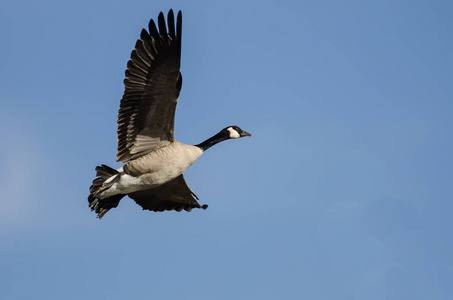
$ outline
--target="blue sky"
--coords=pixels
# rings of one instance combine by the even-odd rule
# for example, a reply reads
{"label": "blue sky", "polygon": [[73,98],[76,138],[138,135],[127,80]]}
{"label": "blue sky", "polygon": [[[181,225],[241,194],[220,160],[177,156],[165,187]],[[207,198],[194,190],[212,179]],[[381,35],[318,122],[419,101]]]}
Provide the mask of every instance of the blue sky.
{"label": "blue sky", "polygon": [[[137,1],[3,1],[0,5],[0,141],[0,188],[2,192],[0,216],[0,299],[401,299],[453,299],[453,289],[452,152],[453,70],[452,5],[449,1]],[[180,142],[197,144],[228,125],[238,125],[254,134],[252,138],[228,141],[212,148],[185,173],[188,184],[209,207],[206,211],[153,213],[144,211],[127,197],[100,222],[89,210],[86,199],[96,165],[103,163],[116,168],[116,115],[123,90],[124,70],[140,30],[161,12],[171,8],[183,11],[182,89],[176,116],[175,135]]]}

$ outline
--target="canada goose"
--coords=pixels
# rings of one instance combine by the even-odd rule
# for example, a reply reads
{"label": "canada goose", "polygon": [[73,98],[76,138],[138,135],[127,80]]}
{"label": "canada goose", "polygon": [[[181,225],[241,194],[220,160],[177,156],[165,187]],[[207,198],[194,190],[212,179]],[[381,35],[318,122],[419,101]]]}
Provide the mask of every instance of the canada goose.
{"label": "canada goose", "polygon": [[126,163],[117,171],[105,165],[96,167],[96,176],[90,188],[89,207],[97,213],[100,220],[108,210],[117,206],[122,198],[127,195],[145,210],[155,211],[174,210],[179,211],[183,210],[190,211],[194,208],[206,209],[207,205],[200,206],[194,193],[188,186],[182,174],[191,165],[208,149],[218,143],[228,139],[234,139],[252,135],[236,126],[228,126],[212,137],[197,145],[187,145],[174,140],[174,122],[176,106],[182,83],[180,70],[182,16],[179,10],[175,26],[173,10],[168,13],[168,31],[162,11],[158,17],[158,30],[153,20],[149,21],[149,33],[143,29],[129,60],[124,81],[125,91],[119,107],[117,131],[118,142],[117,161]]}

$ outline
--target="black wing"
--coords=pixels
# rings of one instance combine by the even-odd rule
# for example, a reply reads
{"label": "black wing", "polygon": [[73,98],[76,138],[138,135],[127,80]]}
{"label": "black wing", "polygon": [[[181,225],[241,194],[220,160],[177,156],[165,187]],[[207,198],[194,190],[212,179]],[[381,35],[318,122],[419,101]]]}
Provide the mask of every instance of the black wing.
{"label": "black wing", "polygon": [[182,174],[174,179],[158,187],[153,189],[135,192],[128,195],[131,198],[145,210],[156,211],[174,210],[178,211],[185,210],[190,212],[193,208],[201,208],[206,209],[207,205],[201,206],[197,201],[198,198],[188,186]]}
{"label": "black wing", "polygon": [[182,82],[180,71],[181,41],[181,28],[182,20],[181,11],[177,14],[176,28],[172,9],[168,14],[168,32],[162,12],[158,16],[158,29],[152,19],[149,24],[149,33],[143,28],[140,38],[136,43],[135,50],[132,51],[131,58],[127,65],[126,76],[124,81],[125,91],[119,108],[117,130],[118,144],[117,161],[126,162],[165,146],[174,141],[174,120],[176,107]]}

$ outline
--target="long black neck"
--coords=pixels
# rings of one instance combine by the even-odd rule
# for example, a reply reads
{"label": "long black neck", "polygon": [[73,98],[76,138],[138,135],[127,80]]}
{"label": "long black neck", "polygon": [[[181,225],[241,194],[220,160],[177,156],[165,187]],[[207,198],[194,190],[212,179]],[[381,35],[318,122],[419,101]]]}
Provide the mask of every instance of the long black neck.
{"label": "long black neck", "polygon": [[197,145],[194,145],[200,148],[204,151],[205,151],[216,144],[225,140],[229,139],[229,135],[222,131],[201,143]]}

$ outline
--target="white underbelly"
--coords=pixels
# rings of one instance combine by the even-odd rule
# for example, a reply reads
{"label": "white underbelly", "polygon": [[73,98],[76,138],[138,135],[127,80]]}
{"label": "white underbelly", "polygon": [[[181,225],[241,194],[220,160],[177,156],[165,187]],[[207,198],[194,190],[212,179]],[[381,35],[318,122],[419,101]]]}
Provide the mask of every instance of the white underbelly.
{"label": "white underbelly", "polygon": [[[116,176],[120,176],[120,179],[116,182],[108,189],[97,196],[102,199],[105,198],[120,194],[128,194],[140,190],[144,189],[145,185],[143,181],[140,177],[134,177],[127,174],[122,173],[121,175],[115,175],[108,179],[106,182],[113,180]],[[152,188],[156,186],[151,186],[148,188]]]}

